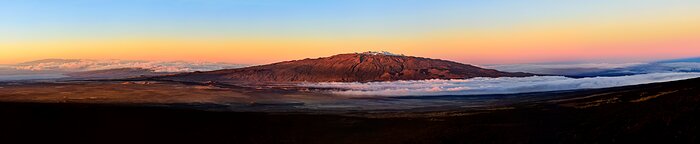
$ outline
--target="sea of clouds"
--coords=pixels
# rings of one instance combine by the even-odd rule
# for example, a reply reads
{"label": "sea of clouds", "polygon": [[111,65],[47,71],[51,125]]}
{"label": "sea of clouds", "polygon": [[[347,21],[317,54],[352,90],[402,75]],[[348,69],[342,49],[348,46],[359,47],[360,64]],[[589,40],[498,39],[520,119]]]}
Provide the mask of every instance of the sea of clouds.
{"label": "sea of clouds", "polygon": [[80,59],[43,59],[45,60],[40,60],[10,65],[0,65],[0,81],[34,80],[64,78],[66,73],[100,70],[116,69],[121,68],[136,68],[149,69],[158,72],[183,72],[204,71],[208,71],[243,67],[245,65],[226,63],[200,62],[170,61],[153,61],[131,60],[102,60]]}
{"label": "sea of clouds", "polygon": [[700,58],[690,58],[688,59],[683,59],[663,61],[651,62],[627,63],[558,63],[536,64],[518,64],[496,65],[488,65],[484,67],[502,71],[513,72],[524,72],[540,74],[561,75],[576,77],[607,76],[616,76],[640,74],[676,72],[700,72]]}
{"label": "sea of clouds", "polygon": [[224,63],[198,62],[172,61],[149,61],[127,60],[101,60],[79,59],[50,59],[46,60],[42,60],[18,64],[11,67],[17,70],[40,71],[66,71],[71,72],[84,71],[101,70],[123,68],[137,68],[150,69],[156,72],[182,72],[203,71],[207,71],[242,67],[243,65]]}
{"label": "sea of clouds", "polygon": [[564,75],[575,75],[583,73],[587,73],[598,72],[615,69],[622,69],[637,66],[646,65],[649,63],[553,63],[549,64],[517,64],[495,65],[488,65],[483,67],[509,72],[523,72],[541,74]]}
{"label": "sea of clouds", "polygon": [[495,78],[473,78],[469,79],[437,80],[401,81],[385,82],[373,82],[365,83],[351,82],[347,83],[341,82],[309,83],[300,84],[300,86],[318,88],[332,88],[337,90],[330,90],[331,93],[342,95],[365,96],[425,96],[448,95],[474,95],[497,94],[506,94],[553,91],[604,88],[662,82],[681,80],[700,77],[700,73],[669,72],[671,73],[656,73],[625,76],[609,77],[600,77],[572,78],[560,76],[509,77]]}

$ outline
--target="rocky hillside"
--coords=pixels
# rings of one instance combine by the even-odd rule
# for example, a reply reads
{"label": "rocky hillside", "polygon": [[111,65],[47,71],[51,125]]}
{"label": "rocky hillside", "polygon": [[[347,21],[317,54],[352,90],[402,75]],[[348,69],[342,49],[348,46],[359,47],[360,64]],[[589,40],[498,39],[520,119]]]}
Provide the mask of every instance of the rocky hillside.
{"label": "rocky hillside", "polygon": [[533,74],[523,73],[515,73],[503,72],[450,61],[409,56],[397,55],[384,53],[369,52],[363,53],[341,54],[329,57],[289,61],[271,64],[236,69],[216,70],[218,71],[186,73],[163,77],[158,79],[168,80],[194,82],[205,82],[209,81],[218,82],[360,82],[383,81],[408,80],[445,79],[460,79],[478,77],[517,77],[530,76]]}

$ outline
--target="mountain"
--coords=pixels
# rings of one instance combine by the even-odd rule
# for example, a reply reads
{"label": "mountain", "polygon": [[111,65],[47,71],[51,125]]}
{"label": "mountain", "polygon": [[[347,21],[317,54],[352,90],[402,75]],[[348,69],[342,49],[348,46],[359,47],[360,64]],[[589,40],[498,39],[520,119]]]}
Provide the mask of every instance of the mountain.
{"label": "mountain", "polygon": [[657,73],[680,72],[700,72],[700,57],[688,58],[664,60],[649,62],[608,63],[563,62],[551,63],[519,64],[491,65],[486,67],[507,72],[523,72],[552,75],[559,75],[578,78],[581,77],[616,76],[621,76],[642,74]]}
{"label": "mountain", "polygon": [[217,62],[197,62],[175,61],[156,61],[134,60],[106,59],[102,60],[96,59],[42,59],[44,60],[39,60],[10,65],[14,69],[19,70],[42,71],[46,71],[58,73],[63,73],[78,72],[98,70],[116,69],[125,68],[134,68],[151,69],[160,72],[182,72],[205,71],[243,67],[243,65]]}
{"label": "mountain", "polygon": [[450,61],[392,54],[387,52],[366,52],[362,53],[341,54],[333,56],[313,59],[296,60],[243,68],[219,70],[215,71],[187,73],[156,78],[163,80],[183,81],[190,82],[233,82],[231,83],[244,82],[252,83],[265,82],[361,82],[384,81],[407,80],[446,79],[460,79],[478,77],[518,77],[531,76],[534,74],[522,73],[515,73],[503,72]]}
{"label": "mountain", "polygon": [[176,74],[173,72],[155,72],[154,70],[141,68],[119,68],[115,69],[99,70],[80,72],[64,74],[70,77],[67,79],[79,79],[83,80],[88,79],[119,79],[130,78],[150,76],[158,76],[172,74]]}
{"label": "mountain", "polygon": [[660,61],[656,63],[670,63],[685,62],[700,62],[700,57],[696,57],[694,58],[690,58],[678,59],[670,60]]}
{"label": "mountain", "polygon": [[677,72],[700,72],[700,58],[687,58],[685,59],[679,59],[659,61],[643,64],[626,67],[610,69],[602,71],[593,72],[577,74],[571,76],[578,77],[604,76],[619,76],[630,75],[643,74],[654,73]]}
{"label": "mountain", "polygon": [[75,63],[83,61],[79,59],[40,59],[42,60],[37,60],[25,62],[19,63],[15,65],[20,66],[27,66],[40,64],[51,63],[57,63],[61,64],[66,63]]}

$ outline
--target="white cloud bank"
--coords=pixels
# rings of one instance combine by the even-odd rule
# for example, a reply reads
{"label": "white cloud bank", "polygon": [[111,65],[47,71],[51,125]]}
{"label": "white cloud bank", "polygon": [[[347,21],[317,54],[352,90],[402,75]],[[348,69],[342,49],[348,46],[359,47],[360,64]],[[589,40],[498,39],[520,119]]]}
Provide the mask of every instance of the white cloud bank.
{"label": "white cloud bank", "polygon": [[641,63],[587,63],[565,64],[522,64],[500,65],[489,65],[485,67],[502,71],[513,72],[524,72],[542,74],[562,75],[573,76],[595,76],[618,75],[646,74],[649,73],[676,72],[700,72],[700,62],[691,61],[687,62],[682,61],[680,62],[663,62]]}
{"label": "white cloud bank", "polygon": [[507,94],[567,90],[588,89],[614,87],[681,80],[700,77],[700,73],[653,73],[628,76],[607,77],[572,78],[557,76],[539,76],[516,78],[511,77],[501,78],[477,78],[458,80],[431,80],[409,81],[380,82],[360,83],[355,82],[351,83],[330,82],[326,83],[306,83],[299,85],[304,87],[325,88],[333,88],[338,89],[330,91],[335,94],[346,95],[371,96],[412,96],[457,95]]}
{"label": "white cloud bank", "polygon": [[100,70],[122,68],[138,68],[151,69],[157,72],[183,72],[202,71],[206,71],[241,67],[242,65],[231,64],[227,63],[192,62],[174,61],[145,61],[123,60],[98,60],[76,59],[49,59],[45,60],[41,60],[14,65],[13,68],[17,70],[42,71],[69,71],[73,72],[78,71],[83,71]]}
{"label": "white cloud bank", "polygon": [[572,64],[520,64],[498,65],[489,65],[484,67],[502,71],[513,72],[524,72],[542,74],[569,75],[574,74],[593,72],[615,69],[625,68],[648,64],[646,63],[576,63]]}

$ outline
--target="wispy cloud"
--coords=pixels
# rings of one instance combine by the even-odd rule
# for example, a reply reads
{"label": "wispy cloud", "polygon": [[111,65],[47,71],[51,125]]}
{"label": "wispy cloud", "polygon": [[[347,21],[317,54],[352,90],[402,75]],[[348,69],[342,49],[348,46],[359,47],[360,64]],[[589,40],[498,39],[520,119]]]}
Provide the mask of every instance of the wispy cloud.
{"label": "wispy cloud", "polygon": [[470,95],[493,94],[506,94],[565,90],[588,89],[613,87],[642,84],[680,80],[700,77],[700,73],[653,73],[628,76],[607,77],[572,78],[557,76],[540,76],[516,78],[511,77],[495,78],[477,78],[458,80],[432,80],[410,81],[379,82],[361,83],[340,83],[336,82],[322,83],[306,83],[299,85],[304,87],[325,88],[333,88],[339,90],[332,90],[328,92],[343,95],[372,96],[418,96],[441,95]]}

